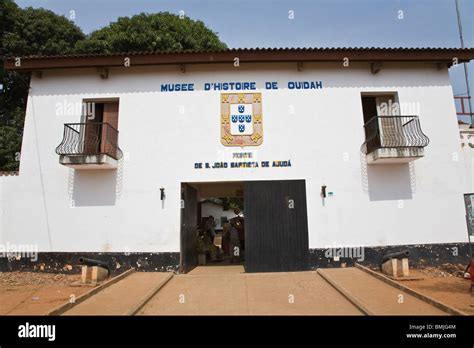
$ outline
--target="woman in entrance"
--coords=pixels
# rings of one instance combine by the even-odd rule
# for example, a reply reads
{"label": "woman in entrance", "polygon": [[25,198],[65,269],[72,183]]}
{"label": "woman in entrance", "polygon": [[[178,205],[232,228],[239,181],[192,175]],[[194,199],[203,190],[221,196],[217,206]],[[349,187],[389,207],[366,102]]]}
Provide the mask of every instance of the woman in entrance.
{"label": "woman in entrance", "polygon": [[205,224],[205,229],[206,233],[210,239],[212,245],[214,243],[215,231],[216,224],[213,216],[211,215],[210,215],[207,220]]}
{"label": "woman in entrance", "polygon": [[238,262],[240,258],[241,246],[239,238],[239,234],[238,230],[236,226],[237,225],[237,221],[235,219],[231,219],[230,224],[231,222],[231,227],[229,232],[230,236],[229,246],[230,258],[232,264],[235,260],[236,261]]}
{"label": "woman in entrance", "polygon": [[[240,210],[235,208],[234,212],[236,215],[236,217],[232,219],[236,222],[235,225],[238,231],[240,244],[240,247],[242,250],[245,249],[245,241],[244,222],[244,218]],[[241,257],[244,257],[243,253],[241,253]]]}

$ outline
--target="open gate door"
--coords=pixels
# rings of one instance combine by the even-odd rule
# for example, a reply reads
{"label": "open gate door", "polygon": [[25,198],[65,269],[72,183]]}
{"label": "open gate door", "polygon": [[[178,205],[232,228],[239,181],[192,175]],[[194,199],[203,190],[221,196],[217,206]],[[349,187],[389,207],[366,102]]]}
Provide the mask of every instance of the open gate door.
{"label": "open gate door", "polygon": [[181,273],[186,273],[196,267],[197,261],[197,190],[188,184],[182,184],[181,191],[182,206],[181,213],[181,247],[180,270]]}
{"label": "open gate door", "polygon": [[309,251],[307,213],[305,180],[286,180],[284,181],[252,181],[244,183],[244,207],[245,229],[245,272],[268,272],[291,271],[303,271],[308,269]]}

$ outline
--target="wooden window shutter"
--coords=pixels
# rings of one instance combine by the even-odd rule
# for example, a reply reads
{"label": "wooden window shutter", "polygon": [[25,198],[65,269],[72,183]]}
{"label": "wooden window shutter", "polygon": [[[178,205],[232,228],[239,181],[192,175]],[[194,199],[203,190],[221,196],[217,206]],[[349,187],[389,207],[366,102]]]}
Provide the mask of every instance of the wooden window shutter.
{"label": "wooden window shutter", "polygon": [[[114,102],[110,102],[104,103],[103,120],[104,125],[103,126],[101,146],[102,148],[102,152],[107,154],[117,159],[118,137],[118,117],[119,105],[118,101]],[[107,126],[108,123],[111,126]]]}

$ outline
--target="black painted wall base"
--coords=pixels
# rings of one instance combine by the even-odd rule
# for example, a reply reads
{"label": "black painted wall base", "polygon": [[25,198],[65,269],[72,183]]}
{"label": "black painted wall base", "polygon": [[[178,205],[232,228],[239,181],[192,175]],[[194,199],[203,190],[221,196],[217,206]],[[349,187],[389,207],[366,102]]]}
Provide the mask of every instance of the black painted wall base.
{"label": "black painted wall base", "polygon": [[19,259],[11,258],[9,259],[4,257],[0,258],[0,271],[34,271],[54,273],[81,273],[81,267],[78,261],[79,257],[84,257],[104,261],[108,263],[112,274],[119,274],[133,267],[138,271],[178,272],[179,268],[180,252],[146,253],[121,253],[115,252],[109,253],[87,252],[39,252],[36,261],[22,257]]}
{"label": "black painted wall base", "polygon": [[[0,257],[0,272],[17,271],[33,271],[53,273],[80,273],[81,268],[77,261],[80,256],[104,261],[109,264],[112,274],[118,274],[133,267],[138,271],[179,272],[180,252],[144,253],[109,253],[87,252],[39,252],[36,261],[26,258]],[[373,247],[363,247],[363,254],[350,257],[341,256],[337,262],[329,255],[327,249],[309,249],[309,269],[333,267],[341,267],[342,263],[352,267],[356,262],[369,267],[378,267],[382,257],[386,254],[408,249],[411,254],[409,258],[410,267],[436,266],[441,264],[450,263],[467,265],[470,257],[469,243],[452,243],[448,244],[432,244]],[[338,252],[338,248],[332,250]]]}
{"label": "black painted wall base", "polygon": [[378,268],[384,255],[405,250],[409,250],[410,254],[409,259],[409,263],[410,267],[416,268],[428,266],[437,266],[448,263],[467,265],[470,261],[470,254],[469,243],[451,243],[447,244],[429,244],[388,246],[378,247],[363,247],[363,258],[355,257],[342,257],[336,262],[333,257],[327,257],[327,249],[310,249],[310,269],[320,268],[341,267],[342,262],[349,266],[353,266],[355,262],[371,268],[375,267]]}

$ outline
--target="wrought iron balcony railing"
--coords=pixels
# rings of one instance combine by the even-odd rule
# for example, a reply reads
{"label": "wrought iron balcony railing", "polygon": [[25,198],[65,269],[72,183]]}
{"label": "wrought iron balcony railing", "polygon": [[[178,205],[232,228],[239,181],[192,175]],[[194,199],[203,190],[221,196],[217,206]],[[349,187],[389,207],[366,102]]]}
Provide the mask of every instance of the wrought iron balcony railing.
{"label": "wrought iron balcony railing", "polygon": [[418,116],[374,116],[364,125],[365,131],[366,139],[361,148],[363,153],[368,154],[378,149],[385,148],[399,148],[426,147],[429,143],[429,138],[422,132]]}
{"label": "wrought iron balcony railing", "polygon": [[85,123],[70,123],[64,125],[64,133],[62,142],[57,146],[56,151],[57,155],[74,156],[100,155],[105,154],[117,160],[122,156],[122,152],[118,146],[118,130],[113,127],[108,123],[90,122]]}

